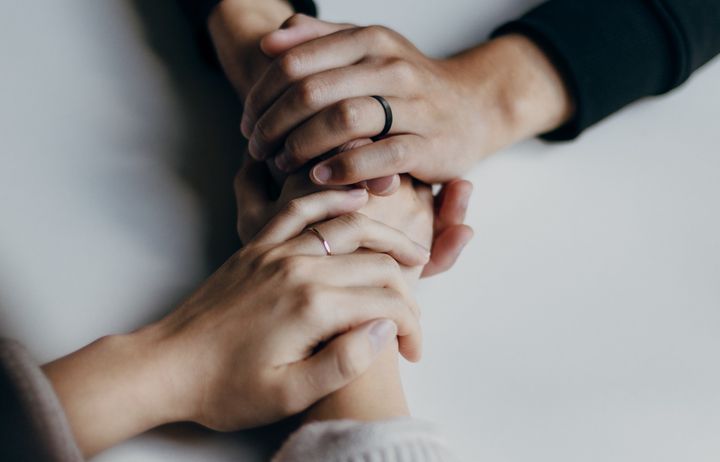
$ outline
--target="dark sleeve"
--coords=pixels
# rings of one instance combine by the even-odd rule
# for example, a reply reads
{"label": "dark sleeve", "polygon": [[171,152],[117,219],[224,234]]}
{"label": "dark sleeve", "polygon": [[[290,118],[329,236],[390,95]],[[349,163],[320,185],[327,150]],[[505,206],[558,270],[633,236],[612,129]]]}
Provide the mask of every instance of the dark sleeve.
{"label": "dark sleeve", "polygon": [[551,0],[537,7],[518,19],[499,28],[493,34],[521,33],[535,41],[549,56],[563,76],[576,105],[576,113],[573,119],[558,129],[542,136],[548,140],[568,140],[577,137],[583,130],[632,102],[647,96],[663,94],[682,84],[693,72],[720,52],[720,0]]}
{"label": "dark sleeve", "polygon": [[51,385],[41,370],[28,354],[17,342],[0,339],[0,459],[7,462],[22,461],[72,462],[82,462],[83,458],[75,442],[63,410]]}

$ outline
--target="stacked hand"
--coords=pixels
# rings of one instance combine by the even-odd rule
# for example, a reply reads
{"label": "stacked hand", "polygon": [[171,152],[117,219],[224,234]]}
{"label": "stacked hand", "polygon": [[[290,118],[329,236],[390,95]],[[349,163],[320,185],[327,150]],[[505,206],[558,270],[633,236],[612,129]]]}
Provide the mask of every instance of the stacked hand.
{"label": "stacked hand", "polygon": [[[421,135],[399,135],[402,124],[395,123],[389,137],[377,143],[371,143],[368,138],[380,131],[384,122],[384,113],[377,101],[369,97],[343,99],[342,88],[352,90],[353,84],[340,80],[323,84],[324,91],[318,90],[318,97],[340,99],[340,103],[325,102],[323,107],[302,98],[295,100],[296,92],[309,85],[327,78],[326,74],[337,74],[348,78],[371,79],[362,87],[370,91],[379,83],[373,71],[376,66],[391,74],[398,67],[405,66],[397,56],[366,58],[372,64],[354,66],[323,72],[318,68],[304,68],[303,77],[291,78],[284,74],[289,62],[306,53],[305,47],[321,54],[329,49],[329,57],[318,56],[312,59],[325,60],[337,54],[336,39],[349,48],[350,35],[336,35],[355,33],[367,36],[351,26],[331,24],[296,14],[279,30],[265,37],[261,43],[262,50],[270,56],[283,55],[272,63],[258,80],[246,100],[243,130],[250,138],[249,150],[256,159],[270,159],[271,153],[283,142],[286,147],[296,139],[305,139],[313,154],[292,161],[292,167],[283,166],[282,156],[273,158],[286,172],[295,170],[314,158],[331,150],[339,154],[330,160],[314,168],[313,173],[327,163],[350,162],[357,167],[356,173],[339,181],[323,183],[344,184],[361,183],[375,194],[384,195],[395,193],[400,182],[398,174],[408,171],[427,182],[445,182],[435,201],[436,216],[431,260],[423,275],[429,276],[449,269],[472,236],[472,230],[463,224],[472,186],[468,181],[455,179],[466,166],[440,159],[435,153],[446,153],[449,145],[436,151],[430,143],[406,144],[407,140],[416,139]],[[239,217],[238,229],[242,240],[247,241],[278,207],[285,203],[282,197],[276,202],[272,202],[265,185],[270,180],[265,168],[247,161],[236,180]],[[409,154],[422,164],[424,157],[432,156],[432,162],[444,164],[446,174],[438,175],[422,175],[423,170],[432,171],[433,166],[421,167],[416,172],[397,163],[397,153],[387,146],[401,142]],[[353,114],[355,122],[368,128],[359,131],[352,127],[340,127],[327,124],[333,121],[337,111],[353,110],[357,103],[375,111]],[[433,63],[396,34],[379,28],[364,28],[371,35],[381,32],[397,39],[397,45],[412,47],[414,58],[425,63],[428,71]],[[395,106],[409,107],[405,100],[387,96],[397,120],[416,121],[419,125],[418,113],[399,111]],[[274,135],[272,140],[266,142],[261,134],[265,133],[263,121],[273,120],[292,132]],[[256,107],[264,105],[260,100],[273,100],[268,94],[275,91],[275,100],[256,124]],[[388,87],[402,88],[402,82],[390,81]],[[293,111],[284,106],[293,98]],[[426,133],[436,143],[440,137]],[[429,104],[413,98],[413,104]],[[398,48],[395,54],[404,54],[403,49]],[[447,121],[436,128],[447,127]],[[302,129],[306,125],[313,127],[309,130]],[[378,173],[377,167],[386,169]],[[374,178],[387,173],[386,177]],[[372,125],[379,125],[376,131]],[[469,163],[472,156],[466,156]],[[343,62],[332,64],[341,66]]]}
{"label": "stacked hand", "polygon": [[[418,309],[400,268],[425,265],[429,256],[426,249],[399,231],[357,212],[369,201],[365,189],[345,191],[324,191],[290,201],[246,246],[227,261],[194,294],[169,316],[130,335],[107,337],[44,367],[62,402],[78,442],[85,454],[92,454],[140,432],[165,423],[191,420],[217,430],[231,430],[266,424],[301,411],[323,397],[343,387],[361,375],[388,344],[398,337],[400,352],[410,360],[419,360],[421,345]],[[319,235],[305,230],[312,225],[331,246],[333,256],[328,255]]]}
{"label": "stacked hand", "polygon": [[[453,60],[434,60],[426,57],[401,35],[382,26],[360,27],[327,23],[303,16],[295,16],[287,27],[269,35],[262,41],[263,50],[271,56],[282,53],[268,68],[248,95],[241,127],[244,135],[249,138],[250,155],[259,160],[273,157],[277,167],[284,171],[291,171],[336,147],[357,139],[374,137],[384,128],[385,116],[382,106],[369,95],[382,95],[388,102],[395,116],[389,135],[385,139],[350,150],[314,167],[311,178],[318,184],[345,185],[406,172],[426,182],[444,182],[462,175],[479,158],[473,147],[485,146],[489,137],[482,122],[485,117],[475,105],[471,82],[464,82]],[[287,50],[288,45],[296,42],[299,36],[307,37],[313,32],[318,37]]]}

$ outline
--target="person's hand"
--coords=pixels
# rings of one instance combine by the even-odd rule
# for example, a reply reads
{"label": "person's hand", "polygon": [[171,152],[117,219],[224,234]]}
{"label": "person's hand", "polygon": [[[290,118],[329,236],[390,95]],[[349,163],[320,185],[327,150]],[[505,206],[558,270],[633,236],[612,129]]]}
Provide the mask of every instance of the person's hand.
{"label": "person's hand", "polygon": [[[302,411],[316,401],[349,383],[367,370],[386,345],[398,337],[401,353],[410,360],[419,360],[421,345],[418,311],[400,267],[425,265],[428,251],[397,230],[356,212],[369,200],[365,190],[319,192],[290,202],[258,235],[211,276],[185,303],[165,318],[128,336],[111,336],[44,367],[63,404],[76,437],[85,454],[91,454],[149,428],[169,422],[193,421],[217,430],[231,430],[262,425]],[[305,229],[312,225],[330,245],[333,255],[328,256],[320,237]]]}
{"label": "person's hand", "polygon": [[[379,212],[374,218],[402,229],[412,235],[412,230],[406,229],[416,222],[432,221],[431,258],[421,273],[426,277],[446,271],[452,267],[462,250],[474,235],[472,229],[464,223],[465,215],[472,190],[472,184],[464,180],[454,180],[442,186],[439,193],[435,196],[432,209],[423,205],[430,193],[429,187],[419,185],[402,190],[399,197],[373,197],[371,202],[392,201],[397,205],[392,209],[393,213],[386,213],[391,207],[375,207]],[[274,183],[267,166],[246,156],[242,166],[236,175],[234,185],[237,204],[237,230],[242,242],[250,242],[264,225],[283,207],[291,200],[318,189],[300,172],[289,176],[277,198],[272,197],[270,186]],[[422,236],[413,237],[425,244]],[[426,229],[421,224],[415,228]],[[434,212],[434,216],[427,214]]]}
{"label": "person's hand", "polygon": [[[559,75],[547,58],[530,40],[520,36],[501,37],[450,59],[430,59],[398,33],[380,26],[356,27],[326,23],[297,15],[294,26],[274,32],[263,39],[262,46],[265,53],[281,52],[252,88],[246,100],[241,129],[249,141],[250,154],[257,159],[273,158],[279,169],[289,171],[347,142],[377,135],[383,128],[385,117],[381,105],[369,95],[382,95],[392,107],[394,123],[390,132],[384,139],[352,149],[319,163],[310,171],[313,182],[326,185],[346,185],[406,172],[428,183],[444,182],[462,176],[481,157],[519,139],[553,128],[569,117],[571,105]],[[311,28],[319,38],[305,42],[283,52],[298,34],[307,34]]]}
{"label": "person's hand", "polygon": [[[301,411],[320,398],[350,382],[369,366],[377,350],[397,332],[402,353],[410,360],[418,360],[421,347],[417,308],[400,274],[400,265],[417,266],[427,262],[427,251],[398,231],[354,211],[366,203],[368,195],[362,190],[321,192],[291,201],[255,238],[224,265],[175,312],[162,322],[162,327],[186,355],[187,361],[176,373],[184,376],[189,369],[199,378],[184,395],[200,397],[193,405],[193,420],[215,429],[228,430],[264,424]],[[317,234],[302,231],[311,225],[328,241],[334,255],[328,256]],[[371,253],[354,253],[362,247]],[[327,343],[316,355],[312,351]],[[392,321],[372,321],[386,317]]]}

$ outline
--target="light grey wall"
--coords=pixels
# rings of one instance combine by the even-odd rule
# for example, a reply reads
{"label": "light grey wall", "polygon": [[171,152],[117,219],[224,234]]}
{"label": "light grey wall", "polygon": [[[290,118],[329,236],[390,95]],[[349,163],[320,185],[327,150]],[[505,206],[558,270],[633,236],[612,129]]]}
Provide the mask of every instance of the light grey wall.
{"label": "light grey wall", "polygon": [[[720,256],[719,177],[720,64],[713,62],[674,95],[637,104],[585,134],[577,143],[549,146],[532,140],[492,157],[469,174],[476,188],[469,220],[477,235],[453,272],[424,282],[420,288],[426,335],[425,361],[404,369],[406,387],[416,415],[441,423],[466,460],[543,461],[716,461],[720,453],[720,373],[717,366],[720,347]],[[41,361],[57,357],[103,334],[131,329],[169,309],[233,244],[230,181],[240,145],[237,103],[222,79],[205,69],[193,51],[191,38],[172,1],[37,1],[5,4],[0,20],[0,54],[3,58],[0,91],[0,333],[22,339]],[[497,24],[537,2],[456,0],[445,2],[333,0],[320,2],[325,18],[362,23],[382,23],[399,29],[428,53],[443,56],[482,39]],[[183,428],[141,436],[97,458],[104,461],[203,460],[254,460],[256,434],[219,435]]]}

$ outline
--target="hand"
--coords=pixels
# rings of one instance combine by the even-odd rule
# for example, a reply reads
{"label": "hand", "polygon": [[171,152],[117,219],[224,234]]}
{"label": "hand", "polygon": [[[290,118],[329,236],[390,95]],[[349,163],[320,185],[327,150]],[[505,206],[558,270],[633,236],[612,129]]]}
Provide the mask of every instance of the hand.
{"label": "hand", "polygon": [[[462,175],[483,156],[519,139],[554,128],[570,116],[571,104],[559,75],[547,58],[530,40],[520,36],[501,37],[450,59],[429,59],[398,33],[383,27],[354,27],[320,22],[312,18],[300,17],[297,28],[302,31],[312,27],[323,32],[319,38],[297,45],[274,60],[251,90],[246,101],[242,124],[243,133],[250,139],[249,152],[257,159],[273,158],[279,169],[290,171],[348,141],[378,135],[385,121],[382,107],[368,95],[383,95],[393,108],[394,122],[390,134],[382,140],[350,150],[319,163],[310,172],[316,184],[345,185],[407,172],[428,183],[444,182]],[[274,32],[262,40],[265,52],[283,49],[295,29],[291,28]]]}
{"label": "hand", "polygon": [[[400,270],[400,264],[411,266],[426,264],[428,252],[398,231],[355,212],[369,200],[365,190],[320,192],[291,202],[249,243],[209,278],[179,309],[160,321],[126,336],[111,336],[44,367],[61,400],[76,437],[85,454],[91,454],[149,428],[166,423],[191,420],[217,430],[231,430],[269,423],[300,411],[364,373],[387,343],[399,335],[400,350],[410,361],[420,358],[420,331],[417,308]],[[334,255],[328,257],[316,234],[302,231],[313,224],[331,245]],[[356,252],[362,246],[373,253]]]}
{"label": "hand", "polygon": [[245,97],[256,80],[270,63],[268,57],[261,52],[259,45],[261,38],[268,33],[277,29],[293,13],[289,2],[285,0],[222,0],[212,11],[208,19],[208,30],[219,61],[229,81],[241,98]]}
{"label": "hand", "polygon": [[[318,189],[307,181],[307,176],[300,173],[291,175],[284,185],[277,200],[272,198],[269,187],[274,182],[265,163],[255,161],[246,156],[243,165],[236,176],[234,183],[238,214],[237,229],[242,242],[250,242],[264,225],[283,207],[291,200]],[[473,185],[466,180],[454,180],[443,186],[439,193],[434,199],[434,215],[426,218],[432,222],[432,244],[430,260],[423,270],[423,277],[431,276],[446,271],[452,267],[465,245],[471,240],[473,233],[470,227],[463,224]],[[419,219],[423,221],[426,214],[433,209],[424,207],[425,197],[430,195],[429,187],[420,189],[409,187],[402,190],[399,197],[378,198],[374,196],[370,202],[392,201],[398,206],[392,207],[375,207],[374,218],[400,228],[408,233],[408,226]],[[423,236],[414,236],[415,239],[424,244]],[[426,228],[420,224],[419,229]]]}

